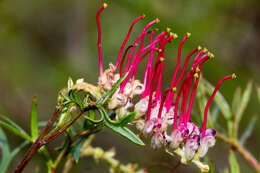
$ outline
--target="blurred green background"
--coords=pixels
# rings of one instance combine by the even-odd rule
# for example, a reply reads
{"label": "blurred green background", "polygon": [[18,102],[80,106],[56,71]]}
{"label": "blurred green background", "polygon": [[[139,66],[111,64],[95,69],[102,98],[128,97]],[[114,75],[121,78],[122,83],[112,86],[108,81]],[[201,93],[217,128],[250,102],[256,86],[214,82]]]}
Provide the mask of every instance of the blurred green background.
{"label": "blurred green background", "polygon": [[[232,101],[232,96],[237,85],[243,88],[249,80],[253,80],[255,85],[259,84],[260,64],[260,0],[113,0],[109,1],[89,0],[65,0],[61,1],[49,0],[0,0],[0,113],[9,116],[29,132],[29,115],[32,97],[37,96],[38,100],[40,120],[47,120],[55,106],[57,93],[66,83],[69,76],[75,79],[83,77],[90,83],[96,83],[98,75],[97,38],[97,31],[95,19],[96,12],[103,2],[108,3],[108,7],[101,16],[101,22],[103,35],[102,42],[103,46],[104,68],[108,66],[108,62],[115,62],[119,49],[131,23],[136,17],[144,13],[147,17],[136,25],[130,40],[134,40],[145,24],[156,17],[161,20],[157,27],[162,30],[169,27],[182,38],[188,32],[192,32],[192,37],[184,45],[184,54],[199,45],[206,47],[214,54],[216,58],[204,66],[203,73],[204,77],[214,84],[223,76],[234,72],[238,74],[239,80],[225,83],[221,89],[228,101]],[[117,158],[125,162],[138,162],[142,168],[152,163],[165,162],[171,165],[177,165],[179,158],[173,158],[160,150],[152,150],[149,146],[142,148],[131,144],[119,136],[115,135],[108,131],[104,131],[97,136],[94,143],[107,149],[115,147],[117,151]],[[218,141],[216,147],[210,150],[209,155],[216,168],[217,172],[228,166],[228,146]],[[177,53],[176,49],[180,43],[180,39],[167,45],[166,58],[166,68],[163,81],[165,85],[169,84],[175,65]],[[72,172],[108,172],[106,164],[102,162],[98,165],[90,158],[80,160],[79,164],[74,166]],[[260,126],[256,126],[253,134],[245,145],[258,159],[260,155],[260,140],[259,136]],[[253,114],[259,114],[260,109],[254,93],[241,125],[241,131],[245,128]],[[36,167],[42,168],[40,172],[46,172],[41,158],[36,156],[26,168],[24,172],[34,172]],[[175,172],[198,172],[197,168],[190,164],[186,166],[179,166]],[[240,156],[238,158],[243,172],[255,172]],[[22,141],[7,132],[12,147],[16,145]],[[168,168],[153,166],[150,172],[171,172]],[[10,173],[23,155],[25,151],[12,162]],[[49,146],[56,146],[54,141]],[[138,75],[142,75],[141,69]]]}

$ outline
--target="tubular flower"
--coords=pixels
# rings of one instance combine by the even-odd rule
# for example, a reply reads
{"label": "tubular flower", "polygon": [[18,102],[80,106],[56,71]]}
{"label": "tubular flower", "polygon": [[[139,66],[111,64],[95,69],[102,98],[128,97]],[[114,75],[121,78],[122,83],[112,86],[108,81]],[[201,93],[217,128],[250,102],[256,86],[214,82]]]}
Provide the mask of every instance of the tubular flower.
{"label": "tubular flower", "polygon": [[[209,167],[201,163],[199,159],[205,156],[209,148],[214,146],[216,131],[213,129],[206,129],[208,109],[217,91],[224,80],[235,78],[234,74],[225,77],[219,81],[205,108],[203,125],[201,128],[192,121],[190,117],[195,94],[200,78],[202,68],[206,61],[214,57],[214,55],[201,47],[194,48],[187,56],[181,68],[182,54],[182,49],[185,45],[185,42],[192,37],[190,33],[185,34],[181,41],[178,49],[177,62],[175,69],[173,71],[172,79],[170,84],[165,91],[162,91],[162,83],[163,79],[164,65],[167,60],[165,53],[165,46],[178,38],[177,34],[173,33],[167,28],[161,32],[150,28],[159,23],[157,18],[148,23],[137,37],[133,43],[127,43],[135,25],[145,17],[145,15],[141,15],[134,20],[120,48],[115,64],[110,63],[109,68],[103,71],[101,43],[101,33],[100,14],[108,5],[104,3],[98,11],[96,16],[98,31],[99,75],[97,87],[88,85],[82,81],[77,86],[81,89],[87,90],[91,87],[97,91],[97,100],[103,94],[111,90],[120,79],[124,79],[106,104],[106,109],[115,113],[115,119],[119,120],[123,118],[131,112],[136,112],[136,116],[131,123],[136,125],[137,128],[143,136],[151,139],[151,144],[152,148],[157,148],[164,147],[168,153],[179,155],[182,163],[186,163],[190,161],[196,164],[202,171],[207,172]],[[142,61],[146,62],[143,81],[136,79],[136,75],[139,65]],[[187,66],[191,60],[192,62],[191,68]],[[70,82],[70,88],[76,87]],[[147,44],[145,40],[149,40]]]}

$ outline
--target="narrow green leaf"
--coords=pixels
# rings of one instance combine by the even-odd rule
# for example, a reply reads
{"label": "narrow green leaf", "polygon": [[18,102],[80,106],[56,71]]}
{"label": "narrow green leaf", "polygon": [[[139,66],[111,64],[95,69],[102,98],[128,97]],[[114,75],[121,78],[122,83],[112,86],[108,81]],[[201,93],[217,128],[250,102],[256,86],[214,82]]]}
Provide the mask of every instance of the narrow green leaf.
{"label": "narrow green leaf", "polygon": [[93,110],[89,110],[88,112],[88,116],[85,116],[83,117],[89,121],[94,124],[98,124],[101,123],[104,119],[104,114],[102,113],[100,113],[100,117],[101,115],[100,119],[96,120],[95,117],[95,111]]}
{"label": "narrow green leaf", "polygon": [[257,121],[257,116],[253,116],[248,125],[245,131],[242,135],[240,139],[240,142],[242,146],[250,136],[252,133],[254,127]]}
{"label": "narrow green leaf", "polygon": [[229,172],[228,168],[226,168],[222,171],[220,172],[222,173],[229,173]]}
{"label": "narrow green leaf", "polygon": [[74,159],[75,163],[79,163],[78,162],[80,158],[80,150],[84,140],[80,139],[78,141],[73,144],[73,151],[72,155]]}
{"label": "narrow green leaf", "polygon": [[0,127],[0,146],[2,151],[1,158],[0,168],[1,172],[5,173],[7,169],[10,162],[9,163],[10,154],[11,156],[10,151],[10,150],[8,142],[5,134],[3,130]]}
{"label": "narrow green leaf", "polygon": [[31,133],[32,140],[35,141],[37,138],[39,134],[38,123],[38,114],[37,103],[37,99],[35,96],[32,101],[32,106],[30,123]]}
{"label": "narrow green leaf", "polygon": [[133,121],[136,115],[136,112],[132,112],[127,115],[122,119],[115,123],[115,125],[118,125],[122,127],[126,126],[129,122]]}
{"label": "narrow green leaf", "polygon": [[97,101],[98,106],[99,105],[103,105],[114,93],[120,85],[126,78],[128,75],[128,73],[127,73],[122,77],[113,85],[112,89],[105,94],[104,95],[101,99]]}
{"label": "narrow green leaf", "polygon": [[215,173],[215,168],[214,163],[210,163],[210,168],[209,173]]}
{"label": "narrow green leaf", "polygon": [[24,142],[14,149],[11,153],[11,158],[13,159],[21,150],[22,149],[29,144],[31,143],[28,141],[24,141]]}
{"label": "narrow green leaf", "polygon": [[[138,145],[143,146],[145,145],[141,139],[135,135],[132,131],[125,127],[118,127],[118,125],[114,125],[111,121],[108,114],[107,113],[105,109],[101,106],[99,106],[99,110],[101,115],[102,113],[105,118],[105,126],[109,128],[113,131],[126,138],[130,141]],[[133,116],[132,114],[130,117]]]}
{"label": "narrow green leaf", "polygon": [[233,173],[240,173],[240,171],[239,164],[233,151],[231,149],[229,155],[230,168],[230,172]]}
{"label": "narrow green leaf", "polygon": [[[227,120],[231,118],[231,109],[228,103],[220,92],[218,91],[215,96],[214,99],[214,100],[218,106],[219,106],[220,110],[224,116]],[[203,79],[203,81],[206,85],[208,93],[211,94],[214,90],[214,88],[207,80]]]}
{"label": "narrow green leaf", "polygon": [[217,121],[219,114],[219,107],[215,105],[212,110],[211,115],[212,119],[211,117],[212,120],[212,122],[214,125]]}
{"label": "narrow green leaf", "polygon": [[129,129],[125,127],[118,127],[114,125],[109,123],[110,122],[105,122],[105,126],[108,128],[109,128],[116,133],[124,137],[130,141],[138,145],[143,146],[145,145],[142,140],[138,137]]}
{"label": "narrow green leaf", "polygon": [[247,85],[247,86],[244,92],[243,93],[240,104],[235,115],[235,120],[238,125],[240,121],[245,110],[247,106],[251,95],[252,89],[252,82],[249,82]]}
{"label": "narrow green leaf", "polygon": [[99,111],[103,113],[100,114],[103,114],[106,121],[107,121],[111,124],[116,125],[114,126],[119,126],[123,127],[124,126],[128,123],[130,122],[135,118],[136,112],[132,112],[124,117],[124,118],[118,121],[115,121],[111,120],[105,109],[101,106],[99,106]]}
{"label": "narrow green leaf", "polygon": [[241,88],[239,87],[237,88],[235,89],[237,90],[235,90],[233,99],[232,104],[232,111],[235,116],[236,114],[236,113],[239,107],[241,98]]}
{"label": "narrow green leaf", "polygon": [[14,134],[18,136],[31,142],[32,142],[32,140],[30,136],[20,127],[12,121],[6,117],[0,116],[0,126],[8,130]]}
{"label": "narrow green leaf", "polygon": [[256,87],[257,91],[257,93],[259,104],[260,102],[260,86],[258,86]]}
{"label": "narrow green leaf", "polygon": [[71,90],[69,95],[70,99],[80,106],[80,108],[83,108],[83,105],[81,100],[79,96],[78,95],[76,90]]}

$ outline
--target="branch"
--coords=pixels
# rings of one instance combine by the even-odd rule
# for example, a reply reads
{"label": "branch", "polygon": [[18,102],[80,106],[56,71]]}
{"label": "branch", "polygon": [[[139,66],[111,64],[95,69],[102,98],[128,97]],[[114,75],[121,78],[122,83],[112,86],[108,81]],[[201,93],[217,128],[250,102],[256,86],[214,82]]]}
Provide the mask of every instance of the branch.
{"label": "branch", "polygon": [[233,140],[228,138],[225,136],[221,134],[217,134],[217,138],[218,138],[224,142],[230,145],[231,145],[232,148],[240,153],[248,163],[252,165],[258,173],[260,173],[260,165],[253,155],[246,149],[242,146]]}
{"label": "branch", "polygon": [[37,139],[32,145],[28,151],[25,155],[21,162],[19,163],[14,173],[21,173],[25,167],[31,159],[33,156],[41,146],[41,142],[42,138],[46,135],[50,127],[52,126],[56,119],[59,113],[60,109],[60,107],[56,107],[54,112],[51,118],[48,122],[44,129],[43,129],[41,133]]}

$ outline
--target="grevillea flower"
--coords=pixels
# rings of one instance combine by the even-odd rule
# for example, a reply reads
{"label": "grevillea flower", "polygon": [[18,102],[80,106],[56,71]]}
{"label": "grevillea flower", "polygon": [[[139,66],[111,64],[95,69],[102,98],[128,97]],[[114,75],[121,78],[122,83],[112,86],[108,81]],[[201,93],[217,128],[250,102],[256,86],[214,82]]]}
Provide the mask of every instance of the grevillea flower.
{"label": "grevillea flower", "polygon": [[[234,74],[225,77],[219,81],[208,102],[205,108],[203,125],[201,128],[191,121],[191,112],[195,94],[199,83],[202,68],[206,61],[207,61],[215,56],[206,49],[199,46],[193,49],[187,56],[181,68],[182,56],[182,49],[186,41],[192,36],[188,32],[181,40],[178,50],[177,63],[173,73],[171,82],[167,90],[162,91],[162,84],[165,60],[167,61],[165,54],[165,45],[177,39],[177,34],[173,33],[167,28],[161,32],[150,28],[158,23],[159,19],[156,18],[147,24],[132,44],[127,42],[135,25],[145,17],[145,15],[141,15],[134,20],[120,48],[115,64],[109,64],[109,68],[103,71],[101,42],[102,38],[101,32],[100,15],[103,10],[108,6],[104,3],[98,11],[96,16],[98,31],[99,74],[98,87],[102,93],[110,90],[113,86],[122,76],[127,75],[124,80],[110,99],[107,105],[107,109],[114,111],[117,119],[121,119],[130,112],[135,111],[137,116],[133,122],[144,136],[151,138],[151,147],[156,148],[165,147],[168,152],[175,153],[180,156],[183,163],[191,161],[201,168],[202,171],[208,171],[208,166],[201,163],[198,159],[205,156],[209,148],[214,146],[216,131],[213,129],[206,129],[208,110],[211,103],[217,91],[224,80],[235,78]],[[136,75],[139,65],[142,60],[146,62],[143,81],[136,80]],[[192,62],[191,68],[187,66],[191,60]],[[145,38],[148,37],[148,43],[146,46]],[[132,101],[137,99],[137,103]],[[173,129],[170,133],[168,129]]]}

